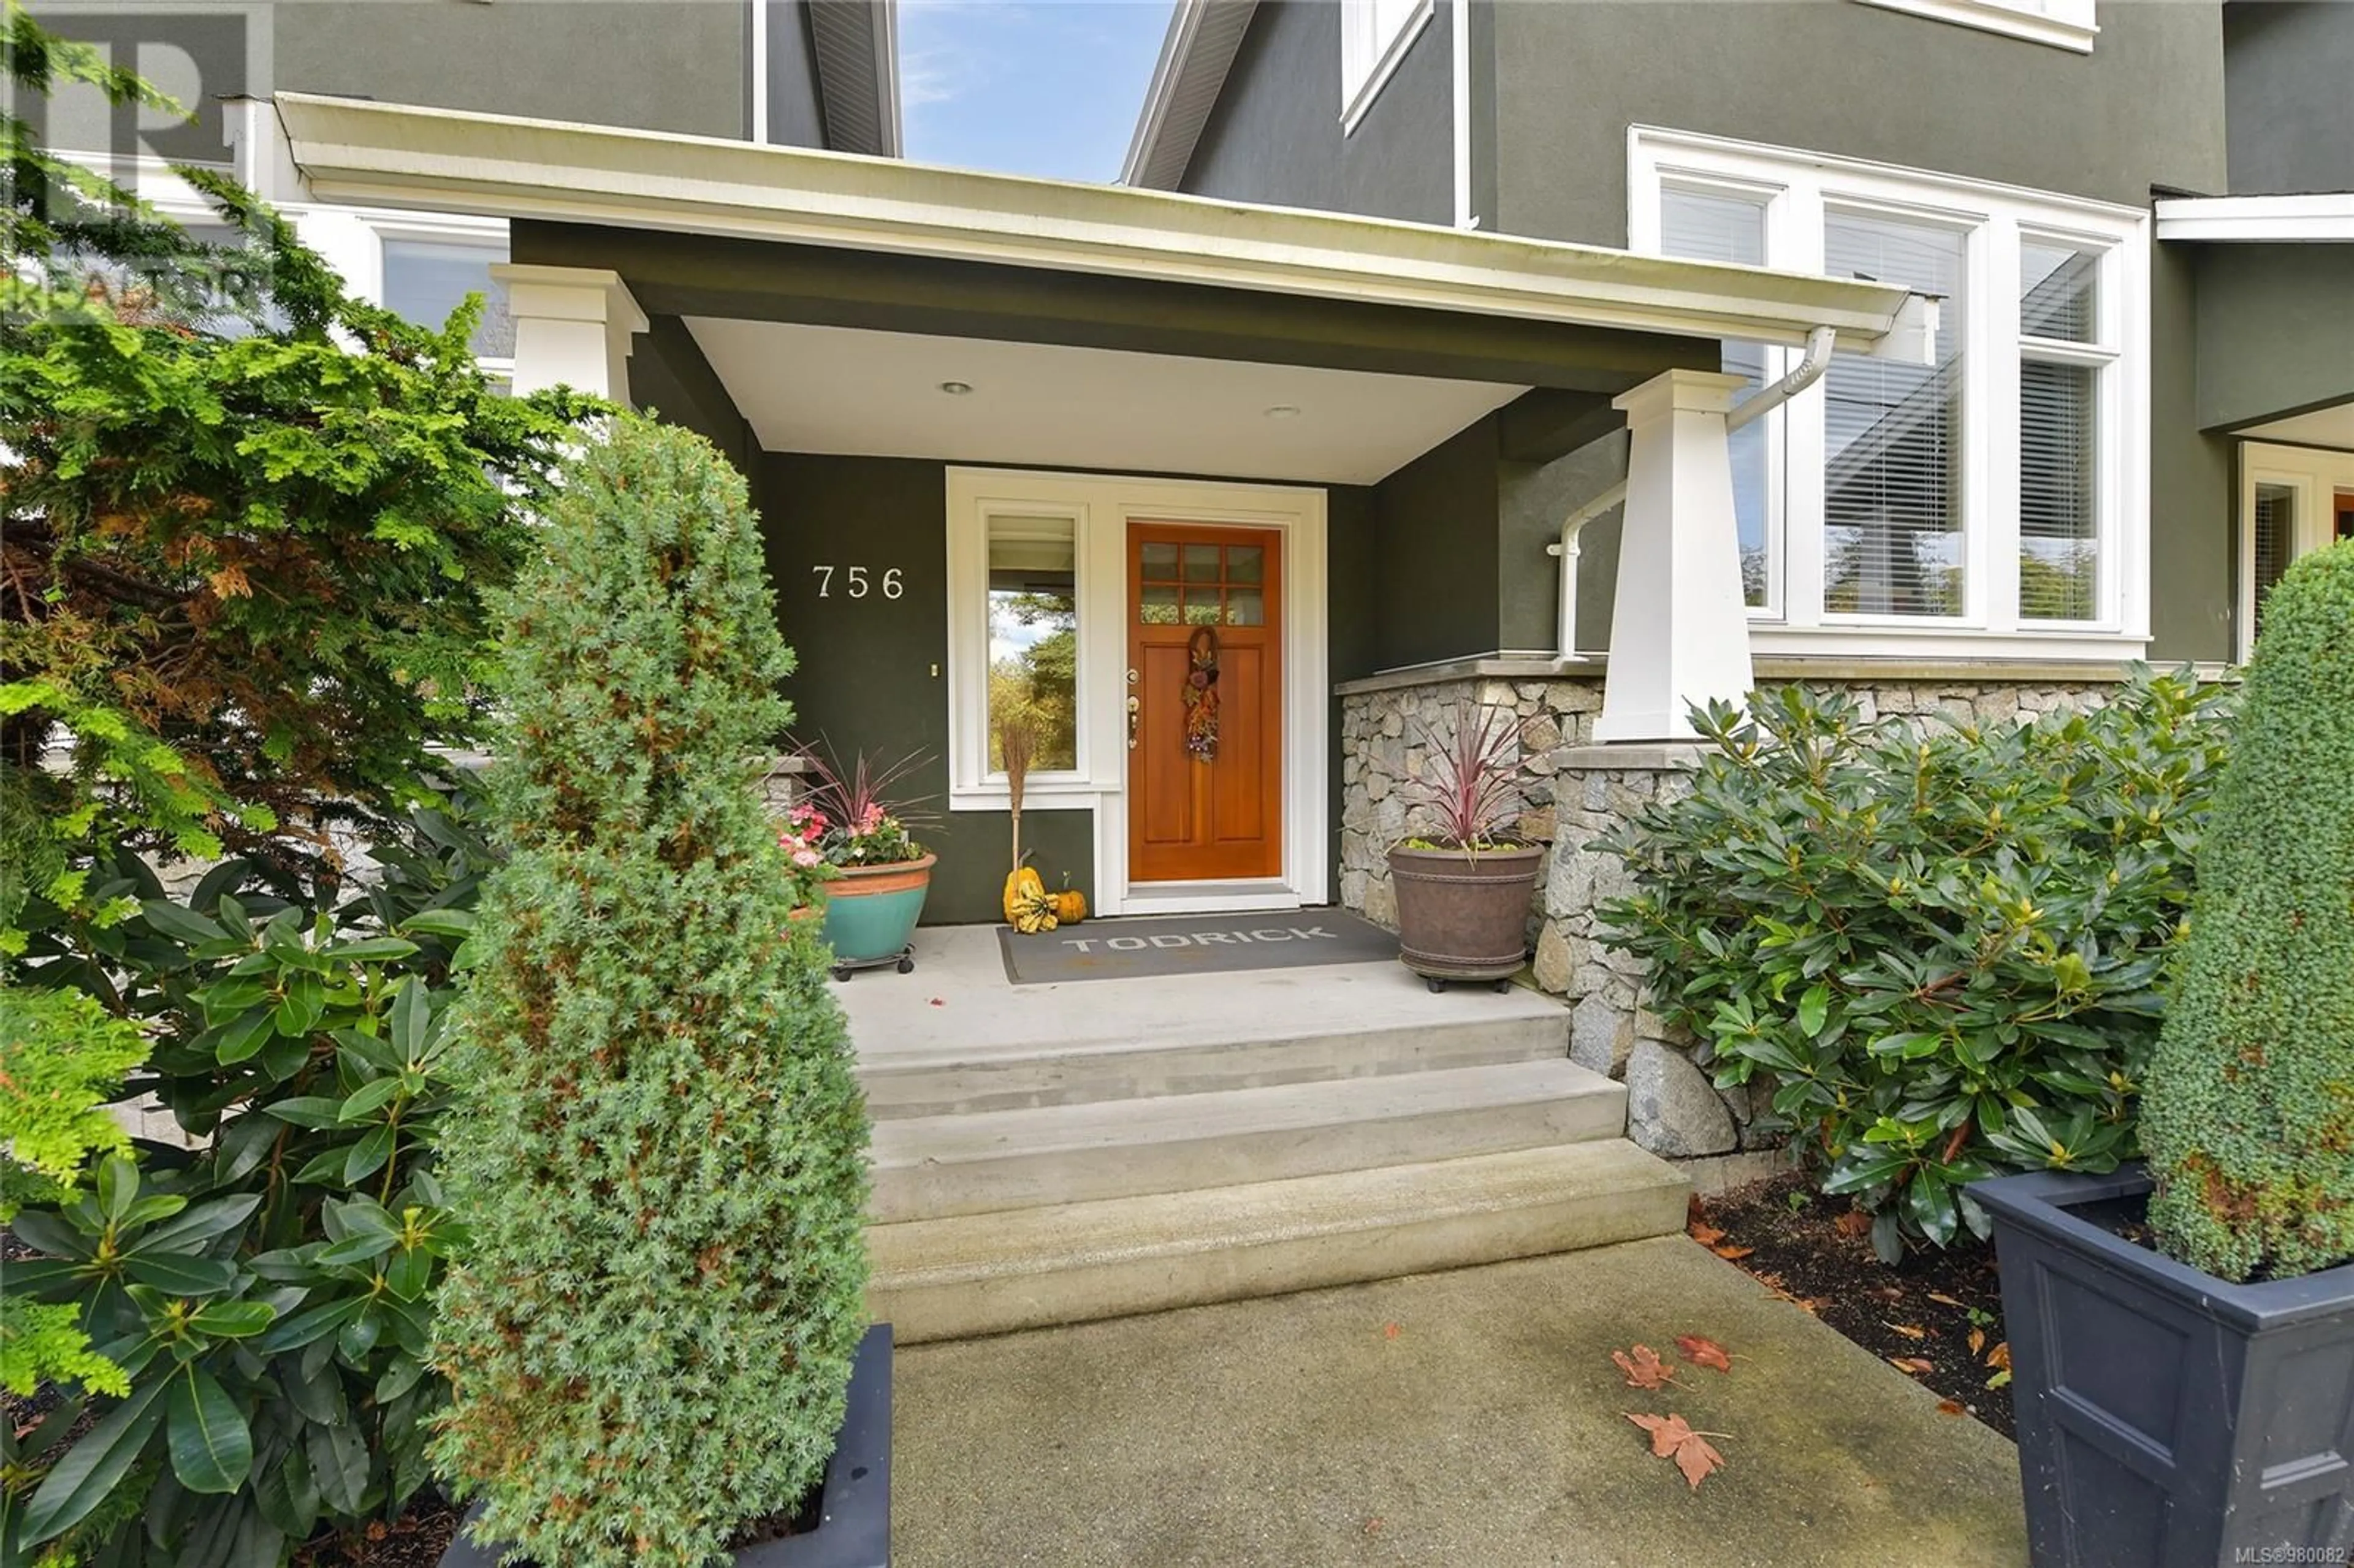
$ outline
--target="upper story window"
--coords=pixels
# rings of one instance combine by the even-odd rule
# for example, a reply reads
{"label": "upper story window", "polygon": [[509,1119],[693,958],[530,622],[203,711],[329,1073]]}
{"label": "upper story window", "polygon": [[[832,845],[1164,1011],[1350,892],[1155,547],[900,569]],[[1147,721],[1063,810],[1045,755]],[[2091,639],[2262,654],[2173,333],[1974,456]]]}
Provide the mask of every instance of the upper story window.
{"label": "upper story window", "polygon": [[1341,0],[1338,8],[1341,25],[1341,116],[1344,131],[1353,129],[1434,14],[1435,0]]}
{"label": "upper story window", "polygon": [[1864,0],[1868,4],[2062,48],[2090,53],[2098,31],[2094,16],[2095,0]]}
{"label": "upper story window", "polygon": [[[1744,585],[1761,652],[1851,650],[1986,652],[1990,637],[2020,641],[2019,653],[2048,657],[2064,641],[2089,656],[2116,657],[2147,637],[2147,215],[2132,209],[1922,172],[1638,128],[1631,138],[1629,245],[1638,251],[1897,283],[1941,301],[1932,365],[1837,353],[1819,389],[1734,433],[1732,456]],[[1759,388],[1795,367],[1798,350],[1727,342],[1722,366]]]}

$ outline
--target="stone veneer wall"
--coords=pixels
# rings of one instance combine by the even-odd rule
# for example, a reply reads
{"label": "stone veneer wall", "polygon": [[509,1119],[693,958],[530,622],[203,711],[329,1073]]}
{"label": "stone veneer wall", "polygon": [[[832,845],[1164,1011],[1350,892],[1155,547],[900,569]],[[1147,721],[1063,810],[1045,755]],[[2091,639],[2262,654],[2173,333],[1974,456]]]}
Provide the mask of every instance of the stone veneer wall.
{"label": "stone veneer wall", "polygon": [[[1638,962],[1598,940],[1596,907],[1633,890],[1624,863],[1591,844],[1650,800],[1684,792],[1701,747],[1594,746],[1591,726],[1602,703],[1600,673],[1522,673],[1498,660],[1429,680],[1374,679],[1343,687],[1341,765],[1344,791],[1340,885],[1342,906],[1394,930],[1396,906],[1384,856],[1392,843],[1428,825],[1410,801],[1426,770],[1428,735],[1465,702],[1511,712],[1523,726],[1520,776],[1526,809],[1519,821],[1524,837],[1550,846],[1530,923],[1535,983],[1571,1006],[1571,1059],[1628,1084],[1629,1137],[1660,1156],[1691,1160],[1750,1155],[1762,1163],[1781,1137],[1751,1128],[1767,1105],[1762,1092],[1716,1089],[1692,1054],[1697,1043],[1650,1009]],[[1868,717],[1902,716],[1931,728],[2020,721],[2051,710],[2098,705],[2114,683],[2106,681],[1817,678],[1806,683],[1849,688]]]}

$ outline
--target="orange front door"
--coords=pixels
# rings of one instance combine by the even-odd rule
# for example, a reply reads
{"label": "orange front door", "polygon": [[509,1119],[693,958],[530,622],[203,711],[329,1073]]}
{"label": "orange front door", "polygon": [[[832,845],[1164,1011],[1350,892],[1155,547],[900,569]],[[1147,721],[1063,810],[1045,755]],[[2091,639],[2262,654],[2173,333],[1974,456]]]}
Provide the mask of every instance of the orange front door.
{"label": "orange front door", "polygon": [[1129,758],[1128,762],[1130,883],[1277,877],[1282,871],[1281,533],[1276,531],[1132,521],[1128,531]]}

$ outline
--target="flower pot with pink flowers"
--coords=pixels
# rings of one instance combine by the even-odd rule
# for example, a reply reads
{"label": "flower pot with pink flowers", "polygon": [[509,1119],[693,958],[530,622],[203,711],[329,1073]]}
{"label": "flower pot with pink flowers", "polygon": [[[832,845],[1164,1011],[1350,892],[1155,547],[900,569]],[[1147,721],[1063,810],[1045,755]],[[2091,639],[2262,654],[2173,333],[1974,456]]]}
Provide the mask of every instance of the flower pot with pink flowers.
{"label": "flower pot with pink flowers", "polygon": [[895,787],[925,762],[920,752],[878,767],[861,752],[845,768],[822,746],[807,752],[815,781],[808,799],[790,809],[781,840],[798,874],[822,877],[822,934],[833,951],[833,976],[844,981],[859,969],[891,966],[905,974],[914,969],[912,937],[922,913],[936,858],[913,835],[925,820],[916,809],[919,802],[892,799]]}

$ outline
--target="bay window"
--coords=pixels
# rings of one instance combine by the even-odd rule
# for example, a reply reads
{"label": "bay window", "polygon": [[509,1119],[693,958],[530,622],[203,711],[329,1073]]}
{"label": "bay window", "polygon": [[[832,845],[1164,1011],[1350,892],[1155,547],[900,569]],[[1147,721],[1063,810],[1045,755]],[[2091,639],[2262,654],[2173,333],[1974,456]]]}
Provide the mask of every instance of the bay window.
{"label": "bay window", "polygon": [[[1641,252],[1896,283],[1939,300],[1938,331],[1929,366],[1838,352],[1817,390],[1734,433],[1733,466],[1744,581],[1759,652],[2114,658],[2136,653],[2147,637],[2147,215],[2136,209],[1929,173],[1639,127],[1630,136],[1629,248]],[[1762,387],[1797,366],[1798,349],[1734,341],[1722,345],[1722,368]]]}

